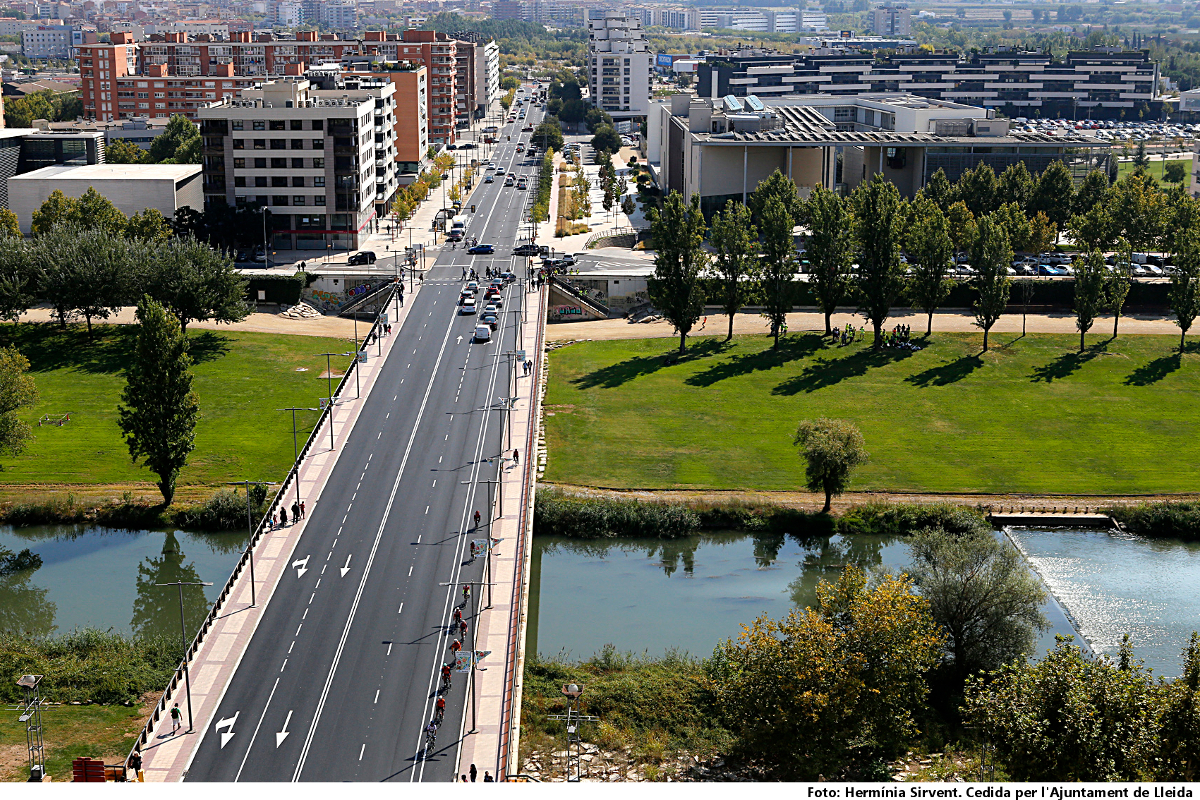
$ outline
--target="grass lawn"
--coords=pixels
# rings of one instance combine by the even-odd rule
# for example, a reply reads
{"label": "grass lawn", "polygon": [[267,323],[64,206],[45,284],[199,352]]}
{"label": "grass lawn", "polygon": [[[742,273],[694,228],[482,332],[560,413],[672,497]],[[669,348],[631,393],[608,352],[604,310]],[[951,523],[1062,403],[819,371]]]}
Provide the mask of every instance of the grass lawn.
{"label": "grass lawn", "polygon": [[[1190,173],[1191,169],[1191,159],[1173,159],[1169,160],[1151,160],[1147,168],[1147,173],[1162,185],[1164,181],[1164,171],[1167,164],[1173,161],[1178,161],[1184,164],[1186,169],[1185,172]],[[1118,179],[1123,178],[1134,170],[1134,164],[1130,161],[1120,161],[1118,165]],[[1163,188],[1168,188],[1168,185],[1164,185]]]}
{"label": "grass lawn", "polygon": [[[145,719],[142,709],[135,706],[94,705],[48,705],[43,707],[42,716],[46,754],[47,774],[56,782],[71,782],[71,763],[75,758],[84,756],[104,759],[106,764],[120,764],[131,749]],[[25,724],[17,720],[18,714],[14,711],[0,716],[0,781],[23,781],[28,778]]]}
{"label": "grass lawn", "polygon": [[851,419],[864,435],[872,460],[857,472],[851,489],[919,492],[1118,494],[1198,491],[1200,468],[1193,446],[1200,429],[1200,347],[1179,356],[1176,336],[1089,336],[1090,349],[1079,355],[1077,335],[992,335],[992,351],[980,356],[981,334],[936,334],[921,352],[890,350],[876,353],[862,343],[844,347],[825,346],[816,334],[791,334],[774,353],[766,336],[690,340],[689,357],[669,366],[664,358],[674,350],[671,339],[600,341],[572,345],[551,353],[545,420],[549,446],[548,481],[605,487],[794,490],[803,484],[803,468],[791,440],[799,420],[822,416]]}
{"label": "grass lawn", "polygon": [[[295,405],[315,408],[326,393],[326,381],[317,377],[325,371],[326,359],[316,353],[351,351],[346,342],[335,338],[193,330],[189,334],[201,412],[192,455],[179,480],[179,486],[222,483],[243,478],[266,480],[283,478],[293,458],[291,414],[275,410]],[[89,340],[82,325],[62,328],[47,324],[24,324],[17,327],[0,326],[0,344],[15,344],[28,359],[41,397],[35,406],[20,413],[34,425],[35,439],[21,456],[0,458],[0,484],[29,483],[108,484],[157,480],[149,470],[132,464],[117,423],[117,405],[125,384],[124,369],[134,348],[137,326],[97,326],[94,340]],[[318,415],[315,411],[297,414],[298,438],[302,445]],[[72,417],[67,425],[35,427],[41,415],[69,413]]]}

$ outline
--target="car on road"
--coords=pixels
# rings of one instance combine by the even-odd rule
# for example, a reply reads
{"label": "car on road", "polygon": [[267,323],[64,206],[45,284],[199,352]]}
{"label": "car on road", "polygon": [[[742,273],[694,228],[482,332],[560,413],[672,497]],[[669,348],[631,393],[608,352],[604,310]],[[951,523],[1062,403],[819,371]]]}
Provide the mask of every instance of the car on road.
{"label": "car on road", "polygon": [[351,255],[347,260],[347,264],[352,266],[359,265],[365,265],[374,264],[378,258],[373,251],[361,251]]}
{"label": "car on road", "polygon": [[490,162],[486,165],[485,169],[488,170],[495,170],[496,166],[494,162]]}
{"label": "car on road", "polygon": [[507,176],[505,181],[504,186],[509,187],[513,187],[515,182],[513,177],[510,175]]}
{"label": "car on road", "polygon": [[494,183],[494,176],[492,175],[487,175],[484,180],[485,183]]}
{"label": "car on road", "polygon": [[529,187],[526,178],[523,176],[517,180],[516,185],[517,190],[525,190]]}
{"label": "car on road", "polygon": [[495,247],[491,244],[478,244],[468,248],[467,252],[472,255],[483,254],[495,254]]}
{"label": "car on road", "polygon": [[527,125],[522,128],[522,132],[532,132],[534,129],[532,125]]}
{"label": "car on road", "polygon": [[536,256],[539,252],[538,246],[533,244],[525,244],[517,246],[513,250],[513,255],[520,256]]}
{"label": "car on road", "polygon": [[491,334],[492,328],[486,324],[479,324],[475,326],[474,335],[474,340],[477,342],[489,342],[491,339]]}
{"label": "car on road", "polygon": [[472,315],[476,314],[477,308],[475,297],[465,298],[460,308],[460,315]]}
{"label": "car on road", "polygon": [[497,330],[499,323],[498,314],[485,312],[480,318],[481,322],[488,325],[493,330]]}

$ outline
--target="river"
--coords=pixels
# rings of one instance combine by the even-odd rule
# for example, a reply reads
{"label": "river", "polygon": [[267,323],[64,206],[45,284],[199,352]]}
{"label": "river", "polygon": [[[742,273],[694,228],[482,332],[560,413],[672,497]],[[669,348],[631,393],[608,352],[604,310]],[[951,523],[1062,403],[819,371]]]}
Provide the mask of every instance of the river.
{"label": "river", "polygon": [[189,638],[201,622],[229,576],[246,543],[246,533],[196,534],[179,531],[135,531],[78,525],[0,527],[0,547],[15,553],[27,548],[40,557],[43,565],[0,578],[0,630],[47,634],[61,633],[87,626],[129,633],[164,633],[176,636],[180,633],[178,588],[154,586],[171,582],[213,582],[213,587],[184,587],[184,610]]}

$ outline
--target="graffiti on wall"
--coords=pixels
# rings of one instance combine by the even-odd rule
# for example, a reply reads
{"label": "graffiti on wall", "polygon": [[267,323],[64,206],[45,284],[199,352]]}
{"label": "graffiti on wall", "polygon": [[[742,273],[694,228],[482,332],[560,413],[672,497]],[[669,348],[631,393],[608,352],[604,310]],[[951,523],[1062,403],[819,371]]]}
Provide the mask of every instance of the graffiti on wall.
{"label": "graffiti on wall", "polygon": [[357,296],[369,293],[378,286],[370,283],[364,283],[350,288],[344,292],[333,292],[308,288],[303,291],[302,296],[305,301],[324,313],[332,312]]}
{"label": "graffiti on wall", "polygon": [[582,308],[578,306],[562,305],[557,305],[550,308],[552,317],[562,318],[566,318],[574,316],[582,316],[583,312]]}

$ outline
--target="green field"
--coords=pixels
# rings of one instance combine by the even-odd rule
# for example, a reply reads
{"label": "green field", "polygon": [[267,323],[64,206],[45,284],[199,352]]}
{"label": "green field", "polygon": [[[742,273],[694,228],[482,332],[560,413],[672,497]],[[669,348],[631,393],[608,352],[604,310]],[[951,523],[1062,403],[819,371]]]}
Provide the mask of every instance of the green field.
{"label": "green field", "polygon": [[[353,346],[339,339],[283,335],[195,330],[189,332],[201,413],[193,453],[179,480],[181,490],[189,485],[216,484],[245,478],[264,480],[283,478],[293,459],[292,415],[275,410],[293,405],[315,408],[326,391],[326,381],[317,377],[325,371],[326,359],[315,354],[353,350]],[[0,344],[15,344],[28,359],[41,397],[35,407],[19,413],[34,425],[35,441],[18,457],[0,457],[0,484],[53,483],[80,484],[111,484],[157,480],[148,470],[132,464],[118,426],[116,408],[125,383],[123,370],[133,350],[137,326],[97,326],[94,340],[89,340],[83,326],[25,325],[0,327]],[[70,413],[70,422],[62,426],[36,426],[41,415]],[[300,444],[305,440],[318,413],[297,414]]]}
{"label": "green field", "polygon": [[[1151,160],[1147,168],[1147,173],[1162,185],[1164,181],[1164,175],[1165,165],[1174,161],[1179,161],[1185,165],[1186,172],[1190,173],[1191,169],[1191,159],[1172,159],[1167,161],[1161,160]],[[1130,161],[1121,161],[1118,165],[1118,179],[1123,178],[1134,170],[1134,164]],[[1163,189],[1168,188],[1164,184]]]}
{"label": "green field", "polygon": [[688,358],[668,366],[672,339],[585,342],[551,353],[545,420],[549,447],[547,481],[607,487],[794,490],[802,487],[803,471],[791,439],[799,420],[821,416],[851,419],[861,428],[871,457],[850,488],[857,490],[1007,493],[1127,494],[1200,491],[1200,464],[1195,443],[1200,427],[1200,347],[1179,356],[1176,337],[1157,336],[1088,337],[1092,348],[1079,355],[1076,336],[993,334],[992,351],[979,357],[980,334],[937,334],[921,352],[825,346],[816,334],[795,334],[773,353],[765,336],[736,337],[729,345],[718,338],[692,340]]}
{"label": "green field", "polygon": [[[42,713],[45,737],[47,773],[55,783],[71,781],[72,760],[83,756],[104,759],[106,764],[121,764],[132,747],[145,719],[144,709],[133,706],[90,704],[86,705],[44,705]],[[0,718],[0,747],[9,756],[0,768],[0,781],[24,781],[28,779],[25,724],[18,721],[18,711],[12,710]]]}

